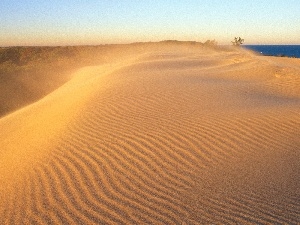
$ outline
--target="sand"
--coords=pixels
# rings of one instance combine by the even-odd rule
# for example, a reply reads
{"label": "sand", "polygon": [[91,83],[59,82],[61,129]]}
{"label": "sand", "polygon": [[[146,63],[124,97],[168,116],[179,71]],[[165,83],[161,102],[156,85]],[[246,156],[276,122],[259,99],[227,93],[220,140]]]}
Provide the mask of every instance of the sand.
{"label": "sand", "polygon": [[300,224],[300,59],[262,57],[241,49],[212,49],[198,46],[161,43],[117,60],[111,57],[111,62],[99,66],[85,67],[73,74],[69,81],[43,98],[0,119],[0,224]]}

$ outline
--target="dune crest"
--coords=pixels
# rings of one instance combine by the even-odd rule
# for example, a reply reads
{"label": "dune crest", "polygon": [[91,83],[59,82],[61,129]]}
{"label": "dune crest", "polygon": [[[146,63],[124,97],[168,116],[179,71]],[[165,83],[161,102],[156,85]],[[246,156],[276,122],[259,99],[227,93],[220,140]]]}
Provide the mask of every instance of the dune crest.
{"label": "dune crest", "polygon": [[129,57],[116,60],[112,57],[110,62],[99,66],[82,68],[65,84],[39,101],[0,119],[0,199],[0,224],[6,224],[171,224],[260,224],[295,224],[299,223],[300,149],[300,112],[300,61],[292,59],[274,59],[270,57],[260,57],[245,51],[212,49],[199,46],[162,43],[155,47],[150,44]]}

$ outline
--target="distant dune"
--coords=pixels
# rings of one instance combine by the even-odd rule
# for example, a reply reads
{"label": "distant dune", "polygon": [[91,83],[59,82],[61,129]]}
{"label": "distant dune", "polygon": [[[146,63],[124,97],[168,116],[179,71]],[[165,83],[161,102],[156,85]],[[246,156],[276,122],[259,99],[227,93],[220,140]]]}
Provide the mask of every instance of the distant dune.
{"label": "distant dune", "polygon": [[[71,57],[65,58],[61,66],[50,57],[41,63],[35,58],[25,64],[31,69],[42,68],[41,72],[27,79],[21,76],[9,80],[5,74],[1,74],[1,106],[5,105],[9,110],[3,109],[0,124],[0,224],[300,224],[300,59],[294,59],[258,56],[250,52],[236,48],[222,48],[208,47],[192,42],[186,43],[167,41],[159,43],[143,43],[131,45],[115,45],[81,49]],[[15,81],[24,86],[20,91],[16,91]],[[57,70],[46,72],[54,66]],[[37,81],[38,74],[43,77]],[[20,64],[21,74],[24,68]]]}
{"label": "distant dune", "polygon": [[0,48],[0,117],[1,117],[36,101],[50,93],[71,79],[73,73],[82,67],[89,66],[107,64],[129,57],[142,51],[146,48],[153,47],[156,43],[149,44],[141,43],[128,45],[112,45],[90,46],[73,46],[51,47],[16,47]]}

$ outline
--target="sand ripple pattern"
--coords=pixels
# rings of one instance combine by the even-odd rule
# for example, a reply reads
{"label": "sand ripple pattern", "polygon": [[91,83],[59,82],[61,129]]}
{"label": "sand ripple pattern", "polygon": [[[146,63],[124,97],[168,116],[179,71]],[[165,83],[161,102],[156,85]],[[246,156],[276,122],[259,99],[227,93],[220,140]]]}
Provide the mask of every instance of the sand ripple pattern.
{"label": "sand ripple pattern", "polygon": [[[63,127],[60,134],[52,139],[52,144],[45,146],[33,146],[37,150],[46,153],[23,169],[12,184],[0,196],[0,224],[300,224],[300,218],[300,110],[300,100],[295,94],[300,87],[299,83],[291,85],[291,79],[274,81],[272,66],[268,67],[253,56],[243,55],[245,53],[213,53],[173,54],[169,53],[151,54],[104,77],[94,77],[87,82],[91,89],[85,101]],[[77,87],[74,88],[73,98],[81,98],[76,95]],[[277,94],[285,92],[284,98]]]}

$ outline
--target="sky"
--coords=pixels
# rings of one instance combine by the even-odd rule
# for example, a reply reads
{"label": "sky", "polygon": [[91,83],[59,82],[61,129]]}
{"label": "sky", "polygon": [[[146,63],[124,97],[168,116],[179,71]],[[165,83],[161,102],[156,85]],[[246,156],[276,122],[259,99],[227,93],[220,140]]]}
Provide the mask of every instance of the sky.
{"label": "sky", "polygon": [[245,39],[245,44],[300,44],[300,0],[294,0],[185,0],[0,0],[0,46],[33,45],[86,45],[156,41],[167,40],[198,41],[202,42],[215,39],[220,44],[229,44],[234,37],[239,36]]}

